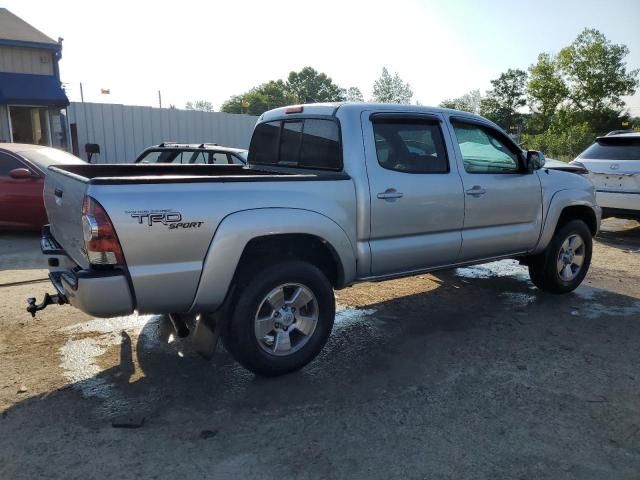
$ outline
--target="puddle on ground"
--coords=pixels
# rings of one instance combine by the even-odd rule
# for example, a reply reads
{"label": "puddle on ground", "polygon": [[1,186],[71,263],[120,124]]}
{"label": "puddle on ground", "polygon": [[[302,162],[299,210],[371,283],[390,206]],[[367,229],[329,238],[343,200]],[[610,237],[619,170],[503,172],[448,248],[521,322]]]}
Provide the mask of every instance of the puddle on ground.
{"label": "puddle on ground", "polygon": [[606,292],[600,291],[592,287],[586,285],[582,285],[573,292],[581,300],[580,304],[575,305],[572,315],[592,320],[604,316],[636,316],[640,315],[640,301],[635,301],[630,304],[625,306],[613,305],[608,305],[596,301],[600,298],[606,301]]}
{"label": "puddle on ground", "polygon": [[504,298],[505,304],[511,307],[525,307],[535,302],[537,297],[535,295],[527,293],[506,292],[502,292],[499,296]]}
{"label": "puddle on ground", "polygon": [[[134,314],[124,317],[117,317],[105,319],[97,319],[67,327],[64,331],[69,334],[69,339],[60,349],[61,361],[60,366],[65,370],[65,376],[74,389],[78,390],[85,398],[97,398],[105,401],[101,409],[108,414],[114,414],[127,409],[129,403],[115,389],[115,377],[99,376],[104,370],[99,366],[98,359],[107,352],[110,347],[120,345],[125,341],[135,342],[139,336],[144,341],[140,344],[146,349],[164,348],[173,341],[173,336],[161,336],[161,324],[164,317],[157,315],[140,315]],[[132,374],[135,368],[132,364]]]}
{"label": "puddle on ground", "polygon": [[[97,360],[114,346],[121,345],[124,340],[137,345],[137,353],[145,352],[162,353],[183,357],[187,355],[197,355],[190,347],[190,338],[182,339],[175,337],[169,322],[161,315],[134,315],[104,319],[96,319],[68,327],[63,330],[69,335],[69,340],[60,348],[61,364],[66,378],[84,398],[97,398],[104,402],[101,409],[108,415],[120,414],[128,408],[129,403],[117,390],[114,376],[99,376],[104,371]],[[335,329],[338,329],[366,322],[368,317],[375,313],[375,309],[360,309],[336,305]]]}
{"label": "puddle on ground", "polygon": [[636,316],[640,315],[640,302],[635,301],[632,305],[626,306],[616,306],[606,305],[594,302],[590,302],[589,304],[579,308],[577,316],[589,319],[596,319],[602,316],[614,316],[619,317]]}
{"label": "puddle on ground", "polygon": [[583,284],[581,286],[577,288],[574,292],[574,294],[580,297],[581,299],[590,301],[594,299],[597,293],[596,289],[592,288]]}
{"label": "puddle on ground", "polygon": [[455,275],[461,277],[477,279],[483,279],[499,277],[512,277],[524,280],[529,278],[527,267],[519,264],[517,260],[502,260],[469,267],[464,267],[455,269]]}
{"label": "puddle on ground", "polygon": [[376,309],[361,309],[336,305],[335,327],[343,327],[363,323],[367,321],[367,318],[376,313]]}

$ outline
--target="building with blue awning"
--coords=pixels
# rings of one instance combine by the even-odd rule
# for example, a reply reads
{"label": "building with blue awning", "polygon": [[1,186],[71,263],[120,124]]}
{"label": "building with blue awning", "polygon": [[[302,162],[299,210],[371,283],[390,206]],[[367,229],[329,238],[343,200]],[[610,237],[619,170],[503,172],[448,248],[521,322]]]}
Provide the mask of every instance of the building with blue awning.
{"label": "building with blue awning", "polygon": [[62,49],[61,40],[55,41],[6,9],[0,7],[0,142],[10,142],[48,145],[68,149],[66,110],[69,102],[61,84],[58,63],[61,57]]}

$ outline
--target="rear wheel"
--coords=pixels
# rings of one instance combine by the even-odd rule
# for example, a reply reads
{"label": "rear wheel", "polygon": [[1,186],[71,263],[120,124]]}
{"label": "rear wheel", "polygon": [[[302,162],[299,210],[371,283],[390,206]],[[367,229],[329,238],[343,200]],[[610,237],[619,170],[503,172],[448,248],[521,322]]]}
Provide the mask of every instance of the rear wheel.
{"label": "rear wheel", "polygon": [[573,220],[558,229],[546,249],[540,254],[529,260],[529,271],[532,282],[540,289],[548,292],[561,294],[571,292],[581,284],[589,269],[592,252],[592,238],[590,230],[584,222],[579,220]]}
{"label": "rear wheel", "polygon": [[301,368],[314,359],[324,346],[332,329],[335,313],[335,301],[332,287],[323,273],[316,267],[308,263],[294,260],[268,266],[264,270],[252,269],[251,275],[243,275],[236,288],[239,290],[229,323],[223,334],[223,340],[226,348],[239,363],[256,374],[271,376],[281,375]]}

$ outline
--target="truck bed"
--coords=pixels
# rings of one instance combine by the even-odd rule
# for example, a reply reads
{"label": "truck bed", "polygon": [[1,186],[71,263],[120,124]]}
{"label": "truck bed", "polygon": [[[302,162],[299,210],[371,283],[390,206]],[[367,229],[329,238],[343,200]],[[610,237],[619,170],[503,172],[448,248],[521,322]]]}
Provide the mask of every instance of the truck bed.
{"label": "truck bed", "polygon": [[259,181],[291,181],[312,180],[312,181],[349,179],[348,175],[338,172],[320,172],[316,171],[302,172],[298,169],[293,171],[285,169],[271,170],[264,168],[249,167],[238,165],[213,165],[135,164],[129,164],[97,165],[87,164],[85,165],[62,165],[49,168],[51,170],[85,183],[94,185],[138,183],[179,183],[202,182],[236,182]]}

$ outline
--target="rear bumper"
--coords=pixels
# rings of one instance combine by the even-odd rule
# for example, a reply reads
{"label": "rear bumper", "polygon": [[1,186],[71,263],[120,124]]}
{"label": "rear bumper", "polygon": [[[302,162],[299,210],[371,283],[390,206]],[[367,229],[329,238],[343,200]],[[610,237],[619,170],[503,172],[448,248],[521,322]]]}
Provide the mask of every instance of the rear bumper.
{"label": "rear bumper", "polygon": [[67,256],[63,248],[58,244],[50,233],[48,227],[44,227],[41,243],[42,252],[48,259],[51,282],[59,294],[73,306],[90,315],[98,317],[109,317],[130,314],[134,309],[134,301],[126,274],[120,270],[103,270],[83,269]]}
{"label": "rear bumper", "polygon": [[640,213],[640,192],[636,193],[632,192],[624,192],[622,193],[606,191],[597,191],[596,194],[597,203],[602,208],[605,215],[610,214],[614,211],[622,211],[629,212],[626,214]]}

